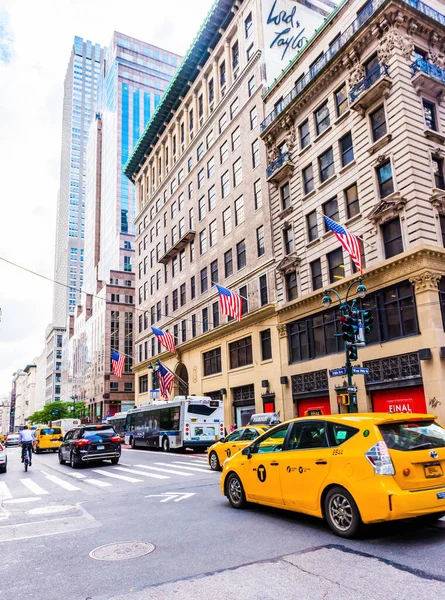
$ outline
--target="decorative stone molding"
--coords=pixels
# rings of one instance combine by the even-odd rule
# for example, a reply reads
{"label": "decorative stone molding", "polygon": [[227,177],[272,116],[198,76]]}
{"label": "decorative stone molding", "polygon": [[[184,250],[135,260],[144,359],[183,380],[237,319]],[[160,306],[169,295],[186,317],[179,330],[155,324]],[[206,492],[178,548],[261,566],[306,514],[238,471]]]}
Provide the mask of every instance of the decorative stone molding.
{"label": "decorative stone molding", "polygon": [[365,78],[366,74],[364,67],[359,63],[358,63],[353,66],[354,67],[350,70],[348,80],[349,90],[353,87],[363,79]]}
{"label": "decorative stone molding", "polygon": [[296,252],[292,252],[287,255],[277,264],[276,269],[281,275],[285,275],[297,269],[300,264],[301,259]]}
{"label": "decorative stone molding", "polygon": [[440,273],[436,273],[431,271],[424,271],[423,273],[417,274],[408,280],[415,286],[415,292],[418,293],[424,291],[438,291],[438,287],[442,276]]}
{"label": "decorative stone molding", "polygon": [[398,216],[403,209],[407,201],[406,199],[401,196],[399,192],[394,192],[394,193],[379,201],[377,205],[367,216],[368,219],[376,225],[381,225],[390,220]]}
{"label": "decorative stone molding", "polygon": [[440,214],[445,216],[445,190],[440,190],[436,188],[433,188],[433,195],[429,198],[432,205],[438,212]]}
{"label": "decorative stone molding", "polygon": [[402,33],[394,27],[391,27],[383,37],[377,49],[377,54],[378,58],[381,63],[388,64],[394,50],[398,49],[406,60],[411,60],[414,47],[414,42],[411,36]]}
{"label": "decorative stone molding", "polygon": [[287,325],[285,324],[281,324],[277,326],[278,334],[279,334],[279,338],[285,338],[287,335]]}

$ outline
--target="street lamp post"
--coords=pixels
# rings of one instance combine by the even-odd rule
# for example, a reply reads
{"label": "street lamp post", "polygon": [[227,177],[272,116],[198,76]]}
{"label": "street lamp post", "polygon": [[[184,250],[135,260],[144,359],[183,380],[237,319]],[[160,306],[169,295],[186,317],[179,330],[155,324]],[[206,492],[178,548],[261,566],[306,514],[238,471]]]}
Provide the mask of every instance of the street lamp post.
{"label": "street lamp post", "polygon": [[[360,300],[366,296],[367,290],[362,280],[362,276],[350,283],[346,293],[345,299],[343,302],[338,292],[333,289],[327,289],[323,298],[322,303],[325,308],[331,307],[332,300],[329,294],[331,293],[335,294],[339,302],[339,306],[344,333],[335,335],[342,335],[344,340],[345,358],[345,364],[348,388],[352,387],[352,367],[351,360],[357,360],[357,345],[364,345],[364,337],[363,324],[361,320],[350,316],[358,313],[360,309],[357,303],[357,298],[348,303],[349,294],[354,285],[357,284],[355,292]],[[355,402],[349,401],[348,408],[348,412],[357,412],[357,402],[355,397]],[[346,327],[350,329],[349,334],[345,332]]]}

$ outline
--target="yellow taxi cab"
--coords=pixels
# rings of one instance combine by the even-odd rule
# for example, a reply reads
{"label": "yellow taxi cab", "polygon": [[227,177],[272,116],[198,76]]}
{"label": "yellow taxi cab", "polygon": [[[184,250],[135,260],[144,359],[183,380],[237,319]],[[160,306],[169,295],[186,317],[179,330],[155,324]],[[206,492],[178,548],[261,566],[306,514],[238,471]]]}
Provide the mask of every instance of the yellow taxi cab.
{"label": "yellow taxi cab", "polygon": [[277,413],[257,413],[252,415],[247,426],[240,427],[223,438],[211,446],[208,451],[208,462],[212,470],[217,471],[221,470],[224,460],[233,456],[270,428],[270,426],[280,422]]}
{"label": "yellow taxi cab", "polygon": [[235,456],[224,462],[220,488],[234,508],[243,508],[248,501],[304,513],[325,519],[332,530],[341,537],[356,537],[364,524],[418,517],[425,523],[433,522],[445,515],[445,429],[439,425],[434,415],[416,414],[354,413],[314,418],[298,418],[279,425],[266,432]]}
{"label": "yellow taxi cab", "polygon": [[34,432],[34,452],[37,453],[44,452],[48,451],[57,452],[61,443],[63,438],[62,429],[59,427],[38,427]]}

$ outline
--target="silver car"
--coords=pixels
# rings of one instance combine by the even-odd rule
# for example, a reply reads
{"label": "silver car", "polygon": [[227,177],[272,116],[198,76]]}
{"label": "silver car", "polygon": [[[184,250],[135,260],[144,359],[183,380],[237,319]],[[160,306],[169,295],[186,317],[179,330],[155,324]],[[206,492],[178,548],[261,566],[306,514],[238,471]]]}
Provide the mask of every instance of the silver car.
{"label": "silver car", "polygon": [[19,434],[8,434],[5,441],[5,445],[6,447],[11,446],[18,446],[19,442]]}
{"label": "silver car", "polygon": [[0,473],[5,473],[7,470],[7,459],[5,447],[0,443]]}

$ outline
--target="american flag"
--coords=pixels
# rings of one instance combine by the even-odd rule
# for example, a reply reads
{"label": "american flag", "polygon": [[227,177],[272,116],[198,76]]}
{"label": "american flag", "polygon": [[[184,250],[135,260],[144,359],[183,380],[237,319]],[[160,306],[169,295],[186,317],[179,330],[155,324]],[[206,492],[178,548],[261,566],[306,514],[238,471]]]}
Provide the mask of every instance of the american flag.
{"label": "american flag", "polygon": [[175,353],[175,343],[173,335],[168,332],[165,332],[159,329],[152,327],[152,331],[161,344],[168,350],[172,353]]}
{"label": "american flag", "polygon": [[159,363],[158,371],[157,372],[160,390],[161,396],[163,398],[167,398],[171,392],[173,388],[174,382],[174,374],[161,363]]}
{"label": "american flag", "polygon": [[327,225],[350,256],[361,274],[363,273],[362,264],[362,258],[360,240],[356,235],[350,232],[343,226],[337,223],[328,217],[324,215],[324,219]]}
{"label": "american flag", "polygon": [[217,290],[219,294],[219,298],[221,310],[222,314],[229,316],[231,316],[241,322],[242,316],[242,299],[240,295],[227,289],[221,286],[216,285]]}
{"label": "american flag", "polygon": [[125,355],[121,355],[117,352],[116,351],[112,351],[112,357],[111,355],[112,363],[112,373],[118,377],[121,378],[123,373],[125,360]]}

